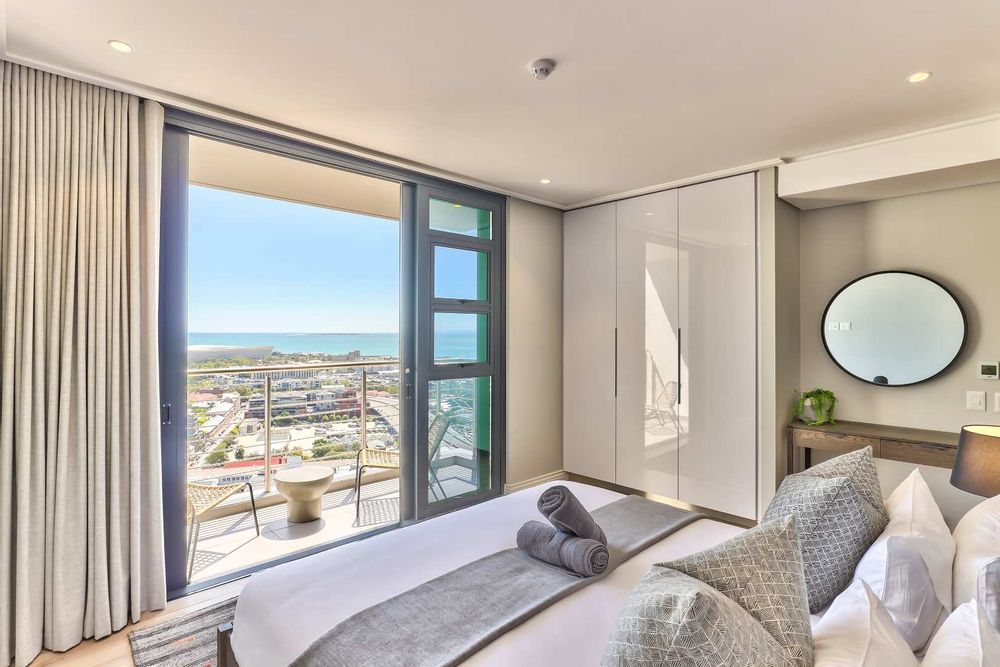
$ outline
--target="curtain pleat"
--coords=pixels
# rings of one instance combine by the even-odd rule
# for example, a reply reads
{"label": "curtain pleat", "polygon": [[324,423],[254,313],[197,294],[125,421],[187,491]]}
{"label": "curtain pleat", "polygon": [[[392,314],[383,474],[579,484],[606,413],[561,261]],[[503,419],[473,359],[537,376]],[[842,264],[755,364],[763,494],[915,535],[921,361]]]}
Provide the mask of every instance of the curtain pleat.
{"label": "curtain pleat", "polygon": [[27,665],[41,649],[66,650],[86,637],[103,637],[165,603],[158,405],[157,302],[159,198],[163,115],[161,106],[129,95],[0,61],[0,364],[0,664]]}

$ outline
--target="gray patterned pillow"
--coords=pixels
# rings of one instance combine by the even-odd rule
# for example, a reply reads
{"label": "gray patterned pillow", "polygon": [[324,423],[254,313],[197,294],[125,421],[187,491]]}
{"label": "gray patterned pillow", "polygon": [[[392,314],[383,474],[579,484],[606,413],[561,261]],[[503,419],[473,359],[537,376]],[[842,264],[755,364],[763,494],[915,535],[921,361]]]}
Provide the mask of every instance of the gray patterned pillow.
{"label": "gray patterned pillow", "polygon": [[756,527],[712,549],[678,560],[657,564],[644,576],[620,612],[602,657],[602,665],[623,667],[663,665],[709,667],[808,667],[812,665],[812,644],[800,550],[792,516]]}
{"label": "gray patterned pillow", "polygon": [[977,586],[977,604],[982,615],[993,629],[1000,631],[1000,555],[985,564],[979,572]]}
{"label": "gray patterned pillow", "polygon": [[871,448],[867,447],[835,458],[784,479],[764,516],[765,522],[791,514],[796,516],[796,525],[801,545],[810,612],[817,613],[825,607],[850,584],[855,569],[860,559],[888,524],[888,515],[883,502]]}

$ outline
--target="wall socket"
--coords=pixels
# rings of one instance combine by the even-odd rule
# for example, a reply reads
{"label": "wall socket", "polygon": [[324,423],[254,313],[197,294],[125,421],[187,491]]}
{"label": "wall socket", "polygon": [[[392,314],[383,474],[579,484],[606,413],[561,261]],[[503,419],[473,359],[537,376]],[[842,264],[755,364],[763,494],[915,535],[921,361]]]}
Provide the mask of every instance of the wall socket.
{"label": "wall socket", "polygon": [[966,410],[973,411],[987,411],[986,391],[967,391],[966,400]]}

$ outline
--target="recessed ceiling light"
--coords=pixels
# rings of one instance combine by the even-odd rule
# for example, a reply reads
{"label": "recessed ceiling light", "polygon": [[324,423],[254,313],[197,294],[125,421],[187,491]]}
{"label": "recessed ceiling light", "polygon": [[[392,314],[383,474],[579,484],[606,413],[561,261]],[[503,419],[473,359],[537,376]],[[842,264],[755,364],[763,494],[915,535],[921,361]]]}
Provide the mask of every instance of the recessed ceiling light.
{"label": "recessed ceiling light", "polygon": [[653,216],[653,213],[651,212],[647,212],[646,211],[645,216]]}
{"label": "recessed ceiling light", "polygon": [[922,71],[911,74],[907,78],[908,83],[919,83],[928,80],[932,76],[931,72]]}
{"label": "recessed ceiling light", "polygon": [[111,40],[106,43],[110,48],[118,52],[125,53],[129,53],[133,50],[132,46],[125,42],[118,40]]}
{"label": "recessed ceiling light", "polygon": [[541,184],[550,184],[551,182],[551,180],[547,178],[541,178],[540,181]]}

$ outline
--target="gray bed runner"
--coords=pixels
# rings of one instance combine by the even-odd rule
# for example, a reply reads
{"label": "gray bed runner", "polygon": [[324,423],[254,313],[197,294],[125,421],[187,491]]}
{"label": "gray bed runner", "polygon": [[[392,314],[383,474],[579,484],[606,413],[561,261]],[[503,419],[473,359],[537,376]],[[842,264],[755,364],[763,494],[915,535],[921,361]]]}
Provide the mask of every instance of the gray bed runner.
{"label": "gray bed runner", "polygon": [[702,516],[635,496],[627,496],[592,512],[607,535],[611,563],[603,576],[584,578],[529,557],[514,548],[486,556],[355,614],[333,627],[315,642],[292,664],[297,667],[426,666],[457,665],[500,636],[564,597],[610,574],[618,565],[645,548],[698,519]]}

